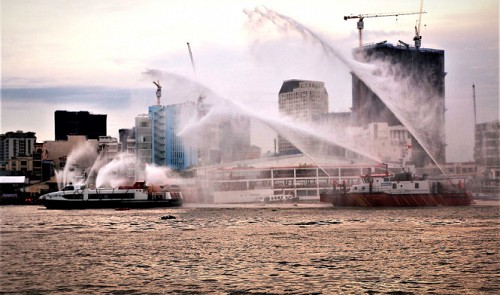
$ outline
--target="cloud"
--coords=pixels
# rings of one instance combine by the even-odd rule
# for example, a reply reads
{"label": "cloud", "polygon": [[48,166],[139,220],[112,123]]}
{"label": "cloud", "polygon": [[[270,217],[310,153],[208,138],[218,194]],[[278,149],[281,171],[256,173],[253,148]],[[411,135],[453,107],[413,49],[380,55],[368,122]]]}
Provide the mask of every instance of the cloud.
{"label": "cloud", "polygon": [[26,87],[28,88],[1,88],[3,106],[7,108],[10,106],[30,104],[65,104],[69,107],[73,104],[79,104],[83,103],[100,108],[114,108],[125,107],[130,103],[131,97],[131,90],[118,88],[92,87],[57,87],[35,88]]}

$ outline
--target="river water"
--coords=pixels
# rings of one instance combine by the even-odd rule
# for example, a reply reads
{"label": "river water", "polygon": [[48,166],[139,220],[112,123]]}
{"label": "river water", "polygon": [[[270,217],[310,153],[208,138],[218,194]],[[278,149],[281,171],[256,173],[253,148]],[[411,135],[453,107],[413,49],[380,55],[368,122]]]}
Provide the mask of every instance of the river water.
{"label": "river water", "polygon": [[[193,205],[181,208],[146,209],[124,211],[106,210],[50,210],[37,206],[5,206],[0,208],[1,225],[1,246],[0,293],[5,294],[93,294],[97,293],[120,294],[400,294],[498,294],[500,290],[499,231],[499,205],[476,205],[465,207],[367,209],[337,208],[318,204],[273,206],[266,205],[228,206],[221,208]],[[163,215],[173,215],[175,219],[161,220]]]}

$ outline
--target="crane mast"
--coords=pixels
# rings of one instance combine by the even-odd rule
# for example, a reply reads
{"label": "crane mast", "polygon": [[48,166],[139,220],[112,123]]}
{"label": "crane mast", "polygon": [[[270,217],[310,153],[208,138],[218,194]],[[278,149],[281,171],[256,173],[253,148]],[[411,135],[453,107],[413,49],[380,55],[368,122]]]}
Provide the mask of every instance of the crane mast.
{"label": "crane mast", "polygon": [[420,35],[421,23],[421,19],[423,12],[422,13],[423,7],[423,0],[421,0],[420,3],[420,10],[418,22],[416,27],[415,28],[415,32],[414,43],[417,50],[421,47],[421,42],[422,36]]}
{"label": "crane mast", "polygon": [[159,80],[157,81],[153,81],[153,82],[157,87],[156,95],[157,99],[157,105],[160,105],[161,91],[161,86]]}
{"label": "crane mast", "polygon": [[[193,72],[196,78],[196,72],[194,60],[190,44],[188,41],[187,44],[189,54],[192,67],[193,71]],[[201,108],[203,101],[205,97],[203,94],[203,93],[200,92],[200,94],[198,98],[198,107]]]}
{"label": "crane mast", "polygon": [[473,99],[474,115],[474,128],[476,128],[477,123],[476,102],[476,101],[475,84],[472,85],[473,95]]}
{"label": "crane mast", "polygon": [[193,71],[193,72],[196,76],[196,74],[195,66],[193,56],[191,49],[190,44],[188,41],[187,44],[188,49],[191,62]]}

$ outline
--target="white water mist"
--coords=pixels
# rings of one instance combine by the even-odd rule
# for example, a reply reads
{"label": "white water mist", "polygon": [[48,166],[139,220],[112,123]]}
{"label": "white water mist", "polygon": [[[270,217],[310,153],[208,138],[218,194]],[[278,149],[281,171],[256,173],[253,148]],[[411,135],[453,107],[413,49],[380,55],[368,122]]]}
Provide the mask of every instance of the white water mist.
{"label": "white water mist", "polygon": [[97,150],[95,143],[87,141],[79,145],[74,148],[69,154],[67,158],[65,166],[63,170],[56,170],[55,173],[59,189],[69,184],[86,183],[86,176],[89,172],[89,167],[91,167],[98,157]]}
{"label": "white water mist", "polygon": [[445,122],[436,122],[432,111],[436,109],[432,104],[423,105],[419,99],[423,96],[419,94],[424,90],[417,87],[420,85],[412,85],[410,80],[397,75],[394,67],[390,67],[387,63],[381,62],[375,65],[370,65],[359,62],[350,57],[345,56],[316,33],[306,27],[298,22],[288,17],[271,10],[257,9],[244,11],[248,16],[248,25],[254,33],[259,31],[264,32],[269,29],[269,26],[274,26],[281,34],[298,33],[304,39],[321,46],[327,56],[338,58],[341,61],[376,94],[415,138],[433,161],[439,167],[434,155],[432,141],[443,135],[434,133],[439,129],[437,124]]}

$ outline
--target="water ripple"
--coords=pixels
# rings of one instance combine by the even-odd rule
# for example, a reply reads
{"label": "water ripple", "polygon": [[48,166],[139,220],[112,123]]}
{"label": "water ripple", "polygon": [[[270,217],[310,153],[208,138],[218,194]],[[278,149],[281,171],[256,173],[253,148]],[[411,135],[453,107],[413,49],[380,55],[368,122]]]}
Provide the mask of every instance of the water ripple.
{"label": "water ripple", "polygon": [[[498,207],[430,208],[408,209],[378,209],[370,210],[292,207],[190,208],[119,211],[111,210],[40,210],[36,207],[24,206],[0,207],[1,253],[0,285],[3,293],[53,294],[58,293],[91,294],[99,293],[116,294],[295,294],[413,294],[500,293],[500,270],[498,229],[500,225]],[[175,219],[160,219],[164,215],[172,215]]]}

